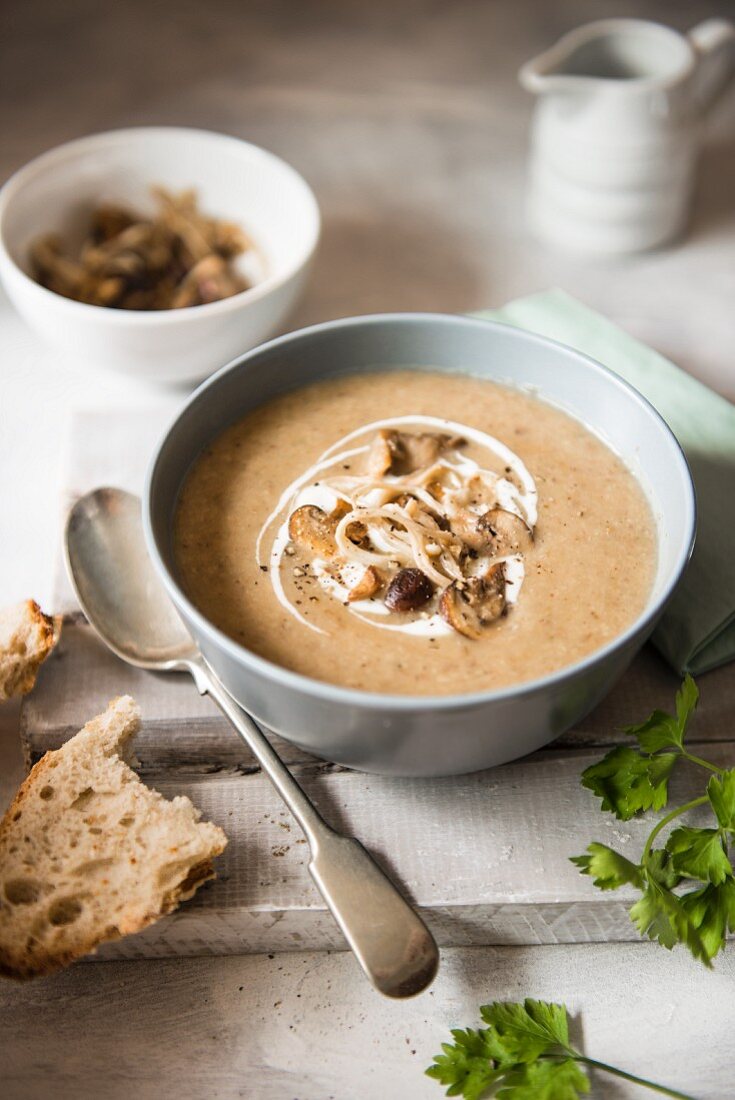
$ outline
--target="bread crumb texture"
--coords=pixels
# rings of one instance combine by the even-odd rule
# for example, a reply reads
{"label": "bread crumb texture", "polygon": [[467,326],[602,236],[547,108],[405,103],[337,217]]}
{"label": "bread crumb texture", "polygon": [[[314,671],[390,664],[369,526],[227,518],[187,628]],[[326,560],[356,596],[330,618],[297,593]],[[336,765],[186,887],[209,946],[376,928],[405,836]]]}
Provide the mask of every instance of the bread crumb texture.
{"label": "bread crumb texture", "polygon": [[184,795],[169,800],[144,785],[123,758],[140,726],[140,709],[131,697],[113,699],[104,713],[89,722],[59,750],[48,752],[32,769],[0,824],[0,974],[20,980],[47,974],[94,950],[99,944],[141,930],[191,896],[201,883],[213,876],[212,859],[223,851],[228,841],[219,826],[200,820],[200,813]]}
{"label": "bread crumb texture", "polygon": [[44,614],[38,604],[31,599],[0,611],[0,703],[14,696],[27,694],[34,686],[39,668],[56,644],[60,633],[61,617],[53,618]]}

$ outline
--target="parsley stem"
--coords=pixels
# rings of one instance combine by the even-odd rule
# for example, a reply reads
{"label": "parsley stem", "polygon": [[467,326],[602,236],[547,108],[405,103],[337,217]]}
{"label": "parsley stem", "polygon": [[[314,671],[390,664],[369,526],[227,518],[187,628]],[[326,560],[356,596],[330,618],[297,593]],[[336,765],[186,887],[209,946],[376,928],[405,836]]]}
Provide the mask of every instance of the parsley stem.
{"label": "parsley stem", "polygon": [[658,834],[673,820],[690,810],[709,801],[708,796],[704,795],[689,802],[673,810],[662,819],[654,828],[650,834],[646,842],[641,860],[641,866],[645,867],[654,841]]}
{"label": "parsley stem", "polygon": [[709,771],[722,776],[725,772],[725,769],[718,767],[703,759],[682,748],[681,753],[682,757],[693,763],[702,767]]}
{"label": "parsley stem", "polygon": [[696,1100],[690,1095],[650,1081],[596,1060],[575,1053],[573,1056],[575,1060],[595,1069],[606,1072],[664,1095],[681,1100]]}

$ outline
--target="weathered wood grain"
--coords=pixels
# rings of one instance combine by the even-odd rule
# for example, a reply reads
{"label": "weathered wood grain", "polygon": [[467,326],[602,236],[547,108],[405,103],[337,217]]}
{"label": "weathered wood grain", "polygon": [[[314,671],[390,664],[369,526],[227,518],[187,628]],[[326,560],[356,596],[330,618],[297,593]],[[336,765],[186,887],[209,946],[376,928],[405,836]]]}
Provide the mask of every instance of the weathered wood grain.
{"label": "weathered wood grain", "polygon": [[[599,754],[579,749],[568,754],[548,752],[477,775],[439,780],[400,780],[345,771],[328,774],[303,772],[299,779],[331,824],[360,838],[419,907],[442,945],[600,942],[638,939],[625,909],[632,892],[600,893],[568,860],[594,838],[628,853],[639,853],[650,825],[640,821],[621,823],[599,813],[596,800],[579,785],[579,772]],[[344,944],[309,877],[307,846],[262,774],[183,779],[162,773],[149,776],[164,794],[187,793],[200,808],[227,831],[231,841],[220,863],[220,877],[177,913],[141,935],[108,949],[115,955],[211,954],[312,949],[340,949]],[[701,777],[687,771],[674,783],[674,795],[684,800],[701,789]],[[735,748],[712,742],[706,750],[715,763],[735,764]]]}
{"label": "weathered wood grain", "polygon": [[[619,736],[614,727],[641,715],[630,699],[668,705],[672,685],[653,654],[642,657],[604,706],[604,712],[546,750],[506,766],[473,775],[431,780],[409,780],[367,775],[328,765],[279,740],[278,748],[330,823],[364,841],[422,910],[443,945],[516,944],[635,940],[636,933],[627,915],[625,892],[599,893],[568,861],[594,838],[633,853],[639,850],[648,827],[646,822],[619,823],[599,813],[597,800],[579,785],[580,772]],[[185,677],[157,677],[125,666],[104,649],[84,622],[68,622],[61,648],[48,663],[23,712],[23,735],[29,759],[59,744],[117,693],[130,691],[141,703],[145,724],[136,749],[145,779],[169,796],[183,792],[225,829],[231,841],[219,865],[219,878],[181,910],[144,933],[104,949],[103,958],[344,948],[343,940],[307,874],[308,850],[291,818],[241,742]],[[704,704],[698,736],[700,751],[720,762],[735,763],[735,748],[721,708]],[[682,798],[701,787],[700,775],[686,771],[675,784]],[[723,673],[716,700],[732,692],[733,673]]]}
{"label": "weathered wood grain", "polygon": [[[390,1002],[371,992],[359,978],[355,961],[345,953],[111,963],[78,967],[36,985],[0,987],[0,1031],[2,1035],[2,1092],[10,1100],[45,1100],[49,1096],[82,1100],[137,1100],[235,1098],[265,1100],[440,1100],[444,1092],[422,1074],[454,1026],[478,1026],[478,1006],[493,999],[514,1000],[528,996],[566,1002],[573,1017],[572,1038],[588,1055],[685,1091],[701,1100],[729,1100],[735,1046],[731,1005],[735,963],[732,957],[719,959],[714,972],[707,972],[678,950],[671,954],[649,944],[449,949],[443,952],[440,973],[431,990],[412,1001]],[[643,1100],[653,1094],[600,1075],[593,1078],[592,1100]]]}

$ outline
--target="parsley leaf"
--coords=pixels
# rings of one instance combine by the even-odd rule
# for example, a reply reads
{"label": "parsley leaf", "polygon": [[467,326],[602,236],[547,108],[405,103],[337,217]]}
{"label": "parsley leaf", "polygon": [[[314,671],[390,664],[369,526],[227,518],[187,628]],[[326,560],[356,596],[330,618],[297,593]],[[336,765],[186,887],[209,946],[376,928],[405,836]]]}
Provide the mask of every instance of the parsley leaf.
{"label": "parsley leaf", "polygon": [[733,876],[733,869],[724,849],[720,829],[711,829],[682,826],[672,832],[666,844],[666,849],[672,856],[672,867],[683,876],[718,885]]}
{"label": "parsley leaf", "polygon": [[720,826],[724,829],[735,832],[735,769],[723,772],[720,776],[712,776],[707,787],[707,794]]}
{"label": "parsley leaf", "polygon": [[641,897],[630,909],[630,916],[640,932],[670,950],[678,943],[684,943],[694,956],[708,966],[710,965],[709,953],[691,916],[677,897],[668,890],[650,880]]}
{"label": "parsley leaf", "polygon": [[478,1100],[501,1075],[495,1067],[495,1059],[499,1056],[495,1037],[490,1030],[453,1029],[451,1033],[454,1039],[454,1044],[442,1043],[443,1054],[436,1056],[433,1064],[425,1073],[443,1085],[448,1085],[446,1096],[461,1096],[468,1100]]}
{"label": "parsley leaf", "polygon": [[566,1009],[562,1005],[527,999],[522,1003],[495,1002],[481,1007],[480,1011],[482,1018],[500,1038],[503,1047],[515,1062],[533,1062],[543,1053],[560,1048],[566,1051],[569,1041],[567,1015]]}
{"label": "parsley leaf", "polygon": [[653,754],[665,748],[682,748],[690,718],[698,703],[699,693],[695,683],[691,676],[687,675],[676,696],[675,704],[676,716],[672,716],[658,709],[643,723],[626,727],[625,732],[635,736],[641,749],[648,754]]}
{"label": "parsley leaf", "polygon": [[485,1029],[451,1031],[455,1044],[445,1044],[426,1074],[448,1087],[447,1096],[463,1096],[467,1100],[477,1100],[488,1093],[504,1100],[577,1100],[580,1095],[589,1091],[589,1082],[586,1074],[577,1063],[578,1054],[570,1047],[567,1011],[564,1005],[528,999],[521,1003],[496,1002],[480,1007],[481,1018],[489,1026]]}
{"label": "parsley leaf", "polygon": [[682,748],[682,734],[677,719],[660,710],[656,710],[643,724],[625,727],[624,732],[636,737],[641,750],[649,755],[667,748]]}
{"label": "parsley leaf", "polygon": [[546,1060],[527,1064],[507,1076],[503,1085],[496,1094],[499,1100],[577,1100],[580,1095],[589,1093],[590,1085],[588,1077],[572,1057],[561,1061]]}
{"label": "parsley leaf", "polygon": [[683,745],[690,718],[698,702],[699,692],[691,676],[687,676],[676,696],[675,717],[657,709],[644,723],[627,727],[625,731],[636,738],[638,746],[620,745],[613,749],[598,763],[587,768],[582,774],[582,783],[602,799],[602,809],[612,811],[619,819],[627,820],[639,813],[664,808],[668,799],[668,779],[677,760],[686,754]]}
{"label": "parsley leaf", "polygon": [[593,841],[587,848],[588,855],[573,856],[570,861],[581,868],[583,874],[587,874],[593,877],[595,886],[602,890],[615,889],[625,884],[632,884],[643,889],[643,879],[640,868],[607,846]]}
{"label": "parsley leaf", "polygon": [[446,1095],[473,1100],[491,1096],[503,1100],[577,1100],[590,1091],[590,1082],[583,1066],[588,1065],[599,1071],[618,1076],[680,1100],[693,1100],[683,1094],[586,1057],[570,1045],[567,1009],[564,1005],[529,999],[521,1003],[496,1002],[481,1007],[480,1014],[489,1027],[478,1030],[452,1030],[453,1043],[442,1044],[442,1051],[426,1071],[427,1075],[447,1087]]}
{"label": "parsley leaf", "polygon": [[602,809],[612,811],[620,820],[628,820],[639,813],[651,809],[660,809],[666,805],[668,797],[668,779],[678,758],[677,753],[665,753],[651,757],[641,755],[636,748],[624,744],[613,749],[598,763],[587,768],[582,775],[582,784],[602,799]]}
{"label": "parsley leaf", "polygon": [[687,674],[676,696],[675,701],[676,714],[683,741],[686,733],[689,721],[698,704],[699,698],[699,691],[696,684],[691,675]]}
{"label": "parsley leaf", "polygon": [[725,938],[727,931],[735,931],[735,882],[730,879],[717,886],[709,885],[681,896],[681,904],[699,934],[710,959],[714,957],[725,945]]}
{"label": "parsley leaf", "polygon": [[[602,890],[616,889],[628,883],[642,892],[629,914],[641,933],[669,949],[679,943],[686,945],[694,956],[706,964],[722,949],[727,931],[735,931],[735,873],[728,846],[735,841],[735,769],[724,770],[690,753],[683,745],[700,696],[694,680],[687,675],[676,695],[674,716],[657,709],[646,722],[626,728],[639,744],[618,746],[584,772],[580,781],[602,799],[602,807],[624,820],[668,805],[668,780],[677,759],[710,772],[705,794],[671,810],[653,826],[637,865],[603,844],[590,843],[585,854],[570,858]],[[707,805],[715,817],[712,828],[680,824],[672,830],[663,848],[653,849],[656,836],[689,810]],[[672,892],[687,879],[697,886],[684,895]]]}
{"label": "parsley leaf", "polygon": [[646,876],[657,884],[669,890],[673,889],[681,881],[681,876],[674,870],[669,853],[664,849],[655,849],[650,851],[646,857],[645,868]]}

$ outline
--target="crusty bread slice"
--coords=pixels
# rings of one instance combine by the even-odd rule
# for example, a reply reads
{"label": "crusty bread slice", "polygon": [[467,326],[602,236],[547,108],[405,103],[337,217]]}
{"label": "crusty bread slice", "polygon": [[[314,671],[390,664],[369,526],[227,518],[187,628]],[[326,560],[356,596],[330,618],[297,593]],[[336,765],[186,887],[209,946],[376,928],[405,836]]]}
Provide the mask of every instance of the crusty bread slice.
{"label": "crusty bread slice", "polygon": [[222,852],[228,840],[216,824],[199,822],[200,813],[184,795],[170,801],[144,785],[122,757],[140,725],[139,708],[128,696],[114,699],[105,711],[56,751],[47,752],[31,771],[0,824],[0,974],[21,979],[47,974],[94,950],[98,944],[142,929],[192,895],[202,882],[213,876],[211,859]]}
{"label": "crusty bread slice", "polygon": [[33,688],[39,668],[56,644],[60,631],[61,619],[47,616],[32,599],[0,611],[0,703],[15,695],[26,694]]}

